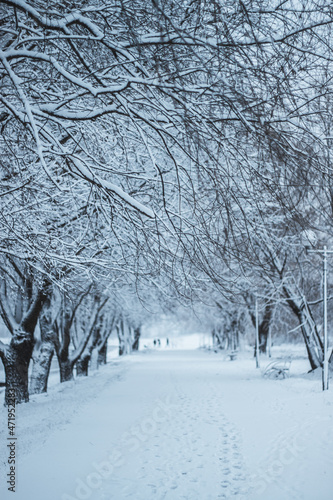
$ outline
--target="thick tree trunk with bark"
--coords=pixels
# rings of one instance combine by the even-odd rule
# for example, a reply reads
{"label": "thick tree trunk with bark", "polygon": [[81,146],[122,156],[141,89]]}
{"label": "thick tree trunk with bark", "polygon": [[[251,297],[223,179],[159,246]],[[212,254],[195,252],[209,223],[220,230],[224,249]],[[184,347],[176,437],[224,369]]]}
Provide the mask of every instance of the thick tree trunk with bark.
{"label": "thick tree trunk with bark", "polygon": [[28,379],[28,373],[29,365],[33,350],[34,342],[33,335],[25,332],[20,332],[18,331],[13,334],[10,344],[1,357],[4,365],[6,378],[5,401],[5,405],[9,405],[13,398],[13,394],[15,394],[15,403],[29,402]]}
{"label": "thick tree trunk with bark", "polygon": [[270,328],[271,321],[273,313],[273,308],[274,310],[273,304],[269,303],[265,306],[264,314],[263,318],[259,326],[259,346],[260,352],[266,354],[267,350],[267,345]]}
{"label": "thick tree trunk with bark", "polygon": [[267,352],[267,347],[269,331],[269,326],[268,328],[260,326],[262,327],[259,327],[259,352],[266,354]]}
{"label": "thick tree trunk with bark", "polygon": [[58,357],[59,366],[60,374],[60,381],[61,383],[73,380],[74,376],[73,373],[74,365],[69,358],[64,358],[62,359]]}
{"label": "thick tree trunk with bark", "polygon": [[54,343],[55,339],[54,323],[52,320],[51,299],[49,295],[45,301],[39,322],[41,335],[41,341],[35,345],[32,357],[33,361],[33,367],[30,382],[30,393],[33,394],[42,393],[47,391],[47,387],[51,364],[53,358],[55,347]]}
{"label": "thick tree trunk with bark", "polygon": [[99,348],[98,346],[97,361],[97,365],[99,366],[107,363],[107,339]]}
{"label": "thick tree trunk with bark", "polygon": [[31,376],[30,381],[30,394],[37,394],[47,392],[47,387],[51,364],[53,358],[54,352],[54,343],[49,341],[43,341],[37,353],[33,355],[33,367]]}
{"label": "thick tree trunk with bark", "polygon": [[311,325],[307,321],[306,314],[304,310],[300,310],[298,316],[301,327],[302,334],[305,342],[309,360],[312,370],[313,370],[322,366],[323,358],[323,352],[321,342],[317,331],[315,332],[311,329]]}
{"label": "thick tree trunk with bark", "polygon": [[118,314],[114,313],[111,318],[104,317],[105,320],[100,331],[100,337],[96,346],[97,352],[97,367],[104,364],[107,364],[108,340],[112,332],[117,320],[117,315]]}
{"label": "thick tree trunk with bark", "polygon": [[76,363],[77,376],[88,376],[88,371],[89,363],[91,359],[92,353],[96,346],[100,338],[100,334],[103,322],[103,316],[99,317],[96,314],[94,323],[90,326],[93,333],[90,336],[89,341],[80,357]]}
{"label": "thick tree trunk with bark", "polygon": [[134,329],[134,341],[132,345],[132,350],[134,351],[138,351],[139,349],[139,343],[141,335],[141,329],[142,328],[138,327]]}
{"label": "thick tree trunk with bark", "polygon": [[88,376],[88,368],[91,355],[85,355],[85,356],[81,356],[79,360],[76,363],[76,372],[77,376]]}
{"label": "thick tree trunk with bark", "polygon": [[[75,313],[79,302],[78,302],[75,307],[73,311],[65,310],[63,313],[62,321],[59,326],[56,321],[56,327],[58,335],[55,341],[55,348],[59,366],[60,378],[61,383],[69,381],[74,378],[73,372],[74,364],[70,358],[69,353],[69,348],[71,339],[70,334],[71,325],[72,325]],[[62,336],[62,341],[60,341],[59,335]]]}
{"label": "thick tree trunk with bark", "polygon": [[329,358],[329,368],[332,373],[333,371],[333,349]]}
{"label": "thick tree trunk with bark", "polygon": [[125,341],[124,343],[123,339],[119,339],[119,348],[118,352],[119,356],[120,356],[124,355],[126,351],[125,346]]}
{"label": "thick tree trunk with bark", "polygon": [[28,381],[28,370],[34,347],[34,332],[42,308],[47,296],[45,289],[47,285],[45,283],[43,288],[37,290],[35,296],[33,296],[33,281],[29,278],[25,278],[24,274],[14,262],[13,267],[22,283],[22,287],[18,291],[18,299],[14,307],[14,314],[9,303],[5,279],[1,279],[0,292],[0,303],[1,315],[12,336],[9,346],[0,345],[0,355],[4,365],[6,377],[5,405],[8,405],[12,393],[15,392],[15,399],[16,403],[20,403],[29,401]]}
{"label": "thick tree trunk with bark", "polygon": [[62,383],[73,379],[73,372],[74,364],[69,356],[69,345],[70,339],[65,332],[63,344],[60,346],[57,340],[55,346],[59,366],[60,376],[60,382]]}
{"label": "thick tree trunk with bark", "polygon": [[126,348],[125,329],[124,321],[122,318],[116,328],[117,329],[117,333],[119,344],[119,346],[118,353],[120,357],[126,353]]}
{"label": "thick tree trunk with bark", "polygon": [[287,303],[293,312],[297,317],[299,321],[303,337],[306,347],[310,364],[312,370],[322,366],[323,358],[323,344],[318,333],[316,325],[309,308],[304,298],[297,301],[292,299],[292,295],[288,289],[284,287],[285,296],[287,297]]}

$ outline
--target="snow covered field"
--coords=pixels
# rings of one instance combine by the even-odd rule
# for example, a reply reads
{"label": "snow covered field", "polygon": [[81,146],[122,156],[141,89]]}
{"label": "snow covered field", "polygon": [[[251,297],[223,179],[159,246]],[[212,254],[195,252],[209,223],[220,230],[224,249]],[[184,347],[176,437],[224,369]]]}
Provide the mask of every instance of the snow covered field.
{"label": "snow covered field", "polygon": [[[333,388],[323,393],[318,375],[304,375],[308,369],[308,364],[302,353],[295,351],[289,380],[271,380],[263,378],[249,352],[232,362],[223,355],[201,350],[148,349],[135,355],[113,360],[103,368],[87,377],[63,384],[53,384],[47,395],[32,396],[30,403],[17,407],[17,491],[15,495],[7,490],[6,482],[8,449],[6,445],[7,409],[1,406],[1,431],[0,498],[22,500],[106,500],[110,499],[155,500],[215,500],[219,499],[252,500],[327,500],[333,499]],[[281,349],[276,349],[274,355],[282,354]],[[264,358],[262,367],[270,361]]]}

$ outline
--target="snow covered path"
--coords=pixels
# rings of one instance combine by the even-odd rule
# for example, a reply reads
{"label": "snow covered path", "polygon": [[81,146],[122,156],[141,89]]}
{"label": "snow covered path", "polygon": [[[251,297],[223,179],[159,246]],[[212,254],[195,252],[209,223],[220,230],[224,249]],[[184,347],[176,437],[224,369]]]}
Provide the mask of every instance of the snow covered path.
{"label": "snow covered path", "polygon": [[169,351],[145,352],[110,364],[87,378],[56,386],[46,395],[34,396],[29,404],[17,408],[17,493],[8,492],[5,484],[7,451],[3,445],[6,439],[6,410],[1,409],[1,499],[30,500],[124,500],[216,500],[220,499],[253,500],[331,500],[333,488],[333,404],[332,389],[322,394],[319,382],[294,376],[287,380],[273,381],[262,379],[252,360],[223,361],[220,356],[200,351]]}

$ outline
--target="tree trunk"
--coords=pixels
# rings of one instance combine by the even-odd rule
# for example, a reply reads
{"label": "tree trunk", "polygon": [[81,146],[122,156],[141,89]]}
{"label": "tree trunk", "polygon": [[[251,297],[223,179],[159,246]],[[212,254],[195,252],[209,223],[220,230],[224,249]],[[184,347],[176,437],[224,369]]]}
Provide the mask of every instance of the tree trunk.
{"label": "tree trunk", "polygon": [[141,335],[141,329],[142,328],[138,327],[134,329],[134,341],[132,345],[132,350],[134,351],[138,351],[139,349],[139,343]]}
{"label": "tree trunk", "polygon": [[217,327],[213,329],[212,334],[213,340],[213,344],[214,348],[222,349],[226,348],[226,338],[224,333],[226,333],[219,327]]}
{"label": "tree trunk", "polygon": [[230,323],[230,328],[228,338],[229,342],[228,343],[232,350],[237,350],[239,346],[238,345],[238,322],[234,315],[232,316],[234,316]]}
{"label": "tree trunk", "polygon": [[12,336],[11,341],[2,358],[6,376],[5,407],[13,401],[13,396],[14,394],[15,403],[29,402],[28,381],[28,373],[29,363],[32,355],[34,343],[33,335],[21,331],[17,331]]}
{"label": "tree trunk", "polygon": [[54,352],[54,346],[53,342],[47,341],[43,341],[37,353],[33,355],[33,368],[30,380],[30,394],[37,394],[47,392],[47,387],[51,364],[53,358]]}
{"label": "tree trunk", "polygon": [[121,356],[125,354],[125,344],[123,340],[124,339],[119,339],[119,349],[118,353],[120,357]]}
{"label": "tree trunk", "polygon": [[[93,306],[89,320],[89,325],[85,330],[79,342],[74,351],[70,353],[69,351],[71,340],[71,328],[73,323],[74,317],[77,312],[78,307],[82,302],[82,298],[88,294],[86,293],[80,297],[80,299],[72,310],[69,308],[65,310],[63,322],[58,328],[58,335],[55,344],[60,370],[60,382],[68,381],[73,379],[73,371],[74,367],[78,362],[78,375],[87,375],[88,365],[95,340],[97,341],[98,336],[92,335],[94,331],[98,333],[98,328],[96,331],[96,324],[101,310],[104,306],[108,299],[101,300],[98,295],[93,295]],[[61,335],[59,335],[59,330],[62,330],[62,340],[60,341]],[[78,360],[82,359],[82,363]],[[86,361],[83,360],[87,357]]]}
{"label": "tree trunk", "polygon": [[[274,308],[273,303],[267,302],[265,306],[264,313],[262,320],[259,324],[259,352],[266,354],[267,350],[267,345],[270,327]],[[253,326],[256,327],[256,318],[253,312],[253,305],[248,305],[250,314]]]}
{"label": "tree trunk", "polygon": [[99,349],[98,347],[97,361],[97,365],[99,366],[107,363],[107,340]]}
{"label": "tree trunk", "polygon": [[84,350],[79,358],[76,363],[77,376],[88,376],[88,371],[89,363],[91,359],[93,350],[94,350],[100,338],[101,329],[103,320],[103,316],[98,318],[98,315],[95,315],[95,318],[92,324],[90,329],[93,333],[91,334],[88,342]]}
{"label": "tree trunk", "polygon": [[77,376],[88,376],[88,367],[90,359],[90,355],[87,355],[80,358],[79,359],[76,363],[76,370]]}
{"label": "tree trunk", "polygon": [[332,373],[333,371],[333,349],[329,358],[329,368]]}
{"label": "tree trunk", "polygon": [[273,312],[273,305],[269,303],[265,306],[264,316],[262,321],[259,326],[259,348],[260,352],[266,354],[267,350],[267,345],[270,328],[271,321]]}
{"label": "tree trunk", "polygon": [[264,354],[268,353],[267,352],[267,345],[269,329],[267,329],[259,328],[259,351]]}
{"label": "tree trunk", "polygon": [[74,377],[73,372],[74,365],[73,364],[68,358],[64,359],[60,359],[58,358],[60,373],[60,381],[61,383],[73,380]]}
{"label": "tree trunk", "polygon": [[39,320],[41,339],[40,345],[36,344],[32,355],[33,363],[33,367],[30,382],[30,394],[42,393],[47,391],[47,387],[51,364],[53,358],[55,347],[54,342],[55,338],[54,323],[52,320],[52,313],[51,298],[49,295],[45,301]]}
{"label": "tree trunk", "polygon": [[123,319],[121,319],[119,325],[118,324],[116,328],[117,330],[117,334],[119,342],[119,348],[118,353],[120,357],[126,353],[126,345],[124,331],[124,323]]}
{"label": "tree trunk", "polygon": [[292,299],[292,294],[286,287],[282,287],[287,298],[287,303],[298,319],[300,324],[303,337],[306,347],[310,364],[312,370],[322,366],[323,358],[323,345],[317,330],[316,325],[309,308],[304,297],[299,302]]}
{"label": "tree trunk", "polygon": [[315,336],[311,330],[311,327],[307,320],[306,315],[304,310],[299,311],[299,321],[302,326],[301,327],[302,334],[305,342],[309,360],[312,371],[322,366],[323,358],[323,353],[321,349],[320,343],[317,338],[318,334]]}
{"label": "tree trunk", "polygon": [[[43,288],[39,289],[34,299],[32,297],[32,281],[27,279],[25,282],[25,292],[30,300],[27,309],[24,313],[20,306],[15,310],[16,318],[13,316],[9,303],[5,280],[1,280],[0,289],[0,313],[5,323],[12,335],[10,344],[1,352],[1,356],[4,366],[6,377],[5,406],[13,400],[12,394],[15,394],[14,398],[16,403],[29,402],[28,381],[28,370],[34,346],[34,330],[47,295],[45,283]],[[20,302],[22,299],[21,294],[19,294]]]}

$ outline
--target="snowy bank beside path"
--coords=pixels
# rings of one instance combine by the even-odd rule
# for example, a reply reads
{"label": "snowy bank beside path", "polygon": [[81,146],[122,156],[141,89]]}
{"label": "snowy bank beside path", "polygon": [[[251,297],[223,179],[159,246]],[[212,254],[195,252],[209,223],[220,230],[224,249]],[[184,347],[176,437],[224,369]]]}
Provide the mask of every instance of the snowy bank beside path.
{"label": "snowy bank beside path", "polygon": [[138,354],[110,363],[87,378],[51,387],[47,395],[32,396],[31,403],[17,406],[17,490],[15,495],[7,490],[6,476],[8,472],[7,423],[7,408],[0,408],[1,427],[0,498],[20,500],[107,500],[111,499],[154,500],[214,500],[231,498],[237,500],[331,500],[333,496],[333,387],[323,394],[320,381],[314,377],[301,375],[308,369],[305,360],[293,361],[290,379],[281,380],[265,380],[251,357],[229,362],[213,352],[158,350]]}

